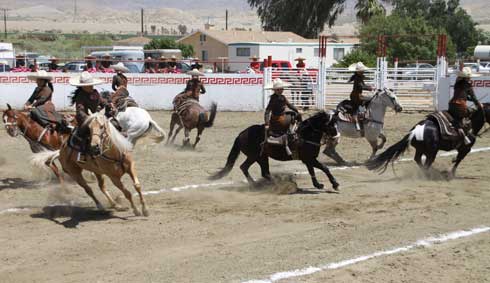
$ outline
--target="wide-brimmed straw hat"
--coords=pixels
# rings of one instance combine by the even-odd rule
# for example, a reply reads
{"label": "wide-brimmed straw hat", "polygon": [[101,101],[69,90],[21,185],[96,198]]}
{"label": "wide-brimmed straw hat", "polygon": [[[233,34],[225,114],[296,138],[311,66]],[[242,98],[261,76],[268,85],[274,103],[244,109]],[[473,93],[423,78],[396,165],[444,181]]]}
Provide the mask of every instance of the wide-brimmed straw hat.
{"label": "wide-brimmed straw hat", "polygon": [[129,69],[125,66],[123,66],[125,65],[121,62],[118,63],[114,65],[111,65],[110,68],[116,71],[119,71],[125,73],[129,72]]}
{"label": "wide-brimmed straw hat", "polygon": [[34,81],[35,81],[38,79],[42,79],[50,81],[53,79],[53,76],[49,74],[44,70],[40,70],[27,76],[28,79]]}
{"label": "wide-brimmed straw hat", "polygon": [[460,78],[465,78],[478,77],[481,75],[477,74],[473,74],[472,69],[469,67],[464,67],[462,70],[457,73],[457,77]]}
{"label": "wide-brimmed straw hat", "polygon": [[197,69],[193,69],[193,70],[187,72],[188,75],[195,76],[205,76],[205,74],[201,72]]}
{"label": "wide-brimmed straw hat", "polygon": [[103,81],[98,79],[93,78],[91,74],[89,72],[85,71],[81,73],[81,74],[71,78],[70,79],[69,81],[70,85],[75,86],[91,86],[101,84],[103,83]]}
{"label": "wide-brimmed straw hat", "polygon": [[295,61],[305,61],[306,59],[302,57],[299,57],[294,60]]}
{"label": "wide-brimmed straw hat", "polygon": [[360,72],[368,70],[369,68],[365,66],[362,62],[358,62],[353,64],[348,67],[349,71],[353,71]]}
{"label": "wide-brimmed straw hat", "polygon": [[173,61],[176,61],[177,59],[175,55],[173,55],[169,58]]}
{"label": "wide-brimmed straw hat", "polygon": [[269,85],[264,88],[265,89],[271,89],[273,90],[282,89],[292,86],[289,83],[285,82],[279,78],[277,78]]}

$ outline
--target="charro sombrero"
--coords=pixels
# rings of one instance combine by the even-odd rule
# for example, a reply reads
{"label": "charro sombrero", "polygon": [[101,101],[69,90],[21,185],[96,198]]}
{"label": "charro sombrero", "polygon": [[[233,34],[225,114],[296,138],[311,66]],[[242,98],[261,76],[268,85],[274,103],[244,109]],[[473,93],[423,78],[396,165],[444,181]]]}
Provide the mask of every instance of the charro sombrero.
{"label": "charro sombrero", "polygon": [[368,70],[368,69],[362,62],[358,62],[353,64],[348,67],[349,71],[353,71],[360,72]]}
{"label": "charro sombrero", "polygon": [[472,69],[469,67],[465,67],[460,71],[458,72],[457,77],[461,78],[465,78],[478,77],[482,75],[478,74],[473,74]]}
{"label": "charro sombrero", "polygon": [[91,86],[101,84],[103,83],[103,81],[98,79],[93,78],[91,74],[89,72],[85,71],[81,73],[81,74],[71,78],[70,79],[69,81],[70,85],[75,86]]}
{"label": "charro sombrero", "polygon": [[194,76],[205,76],[205,74],[201,72],[197,69],[194,69],[186,73],[189,75]]}
{"label": "charro sombrero", "polygon": [[116,70],[114,71],[119,71],[125,73],[129,72],[129,70],[126,66],[125,68],[124,64],[121,62],[118,63],[114,65],[111,65],[110,68]]}
{"label": "charro sombrero", "polygon": [[53,79],[53,76],[49,74],[44,70],[40,70],[35,73],[29,75],[26,77],[30,80],[35,81],[38,79],[42,79],[50,81]]}
{"label": "charro sombrero", "polygon": [[279,78],[276,78],[271,85],[265,87],[264,89],[271,89],[273,90],[282,89],[292,86],[289,83],[285,82]]}

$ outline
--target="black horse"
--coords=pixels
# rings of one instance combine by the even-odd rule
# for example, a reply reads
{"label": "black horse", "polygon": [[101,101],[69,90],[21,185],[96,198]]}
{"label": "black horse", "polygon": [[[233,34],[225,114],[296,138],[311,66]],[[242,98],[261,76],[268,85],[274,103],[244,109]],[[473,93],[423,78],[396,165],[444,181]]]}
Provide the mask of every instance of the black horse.
{"label": "black horse", "polygon": [[[265,137],[265,130],[264,125],[253,125],[240,133],[236,139],[227,160],[226,166],[220,171],[209,178],[214,180],[222,178],[228,174],[232,169],[241,151],[248,157],[240,167],[242,171],[251,185],[255,184],[254,180],[250,175],[248,170],[250,166],[257,162],[261,168],[262,177],[271,181],[268,158],[270,157],[276,160],[283,161],[293,160],[286,152],[283,146],[273,145],[267,145],[265,150],[261,150]],[[322,111],[300,123],[297,131],[299,138],[297,149],[299,158],[307,167],[313,183],[316,188],[320,189],[324,188],[323,184],[319,183],[315,175],[314,168],[318,168],[326,174],[334,189],[338,190],[339,185],[334,177],[330,172],[327,166],[320,163],[317,159],[324,134],[331,136],[335,136],[337,132],[333,122],[334,116],[328,113]]]}
{"label": "black horse", "polygon": [[[448,151],[457,150],[458,154],[453,161],[454,164],[448,178],[454,178],[457,167],[470,151],[476,141],[476,137],[484,125],[486,120],[485,109],[478,109],[470,115],[472,132],[468,136],[471,142],[468,145],[461,141],[451,141],[441,138],[440,130],[438,123],[429,118],[418,123],[402,140],[388,148],[387,150],[366,163],[366,167],[370,170],[376,170],[382,173],[386,170],[388,165],[392,162],[396,161],[407,149],[411,144],[416,150],[414,159],[422,170],[427,173],[429,169],[435,160],[439,150]],[[426,158],[425,162],[421,161],[424,154]]]}

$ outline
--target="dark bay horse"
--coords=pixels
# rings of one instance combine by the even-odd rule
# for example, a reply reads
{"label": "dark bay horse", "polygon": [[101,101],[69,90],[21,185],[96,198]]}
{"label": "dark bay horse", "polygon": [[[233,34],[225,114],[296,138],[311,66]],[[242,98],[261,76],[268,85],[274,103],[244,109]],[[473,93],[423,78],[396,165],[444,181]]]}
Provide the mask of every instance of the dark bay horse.
{"label": "dark bay horse", "polygon": [[[286,152],[283,146],[274,146],[268,145],[266,150],[267,154],[262,154],[262,144],[265,138],[265,130],[264,125],[254,125],[241,132],[235,140],[232,148],[224,168],[209,178],[215,180],[225,177],[232,169],[240,153],[244,153],[247,157],[240,167],[250,184],[255,184],[254,180],[249,173],[248,168],[256,162],[260,165],[262,177],[271,181],[271,176],[269,170],[269,157],[281,161],[288,161],[293,159]],[[322,111],[300,123],[297,132],[300,140],[297,148],[299,159],[306,165],[315,188],[322,189],[324,188],[323,184],[319,183],[315,175],[314,168],[322,170],[327,176],[334,189],[338,190],[339,185],[335,178],[331,173],[327,166],[320,163],[317,159],[320,149],[322,137],[325,135],[334,136],[337,134],[333,121],[333,115]]]}
{"label": "dark bay horse", "polygon": [[[8,109],[3,112],[3,120],[7,133],[12,137],[16,137],[20,134],[27,140],[33,153],[37,153],[48,150],[55,150],[59,149],[65,140],[69,137],[69,133],[61,134],[57,131],[51,130],[43,127],[33,120],[28,113],[24,113],[13,109],[8,103],[7,105]],[[63,182],[63,177],[55,163],[48,162],[46,164],[53,172],[61,183]]]}
{"label": "dark bay horse", "polygon": [[[439,150],[448,151],[457,150],[458,154],[453,161],[454,164],[449,174],[448,178],[454,178],[457,167],[470,151],[476,141],[476,137],[490,116],[490,109],[487,105],[487,109],[479,109],[471,114],[471,135],[467,135],[472,143],[466,144],[460,141],[450,141],[441,138],[439,125],[431,119],[426,119],[418,123],[402,140],[388,148],[387,150],[366,163],[368,170],[376,170],[382,173],[386,171],[387,167],[390,163],[396,161],[407,149],[411,144],[416,150],[414,159],[422,170],[426,173],[435,160]],[[425,163],[422,160],[422,156],[426,157]]]}
{"label": "dark bay horse", "polygon": [[[194,83],[190,91],[179,94],[174,100],[175,110],[172,114],[170,125],[169,139],[168,139],[166,144],[173,143],[177,135],[183,127],[185,129],[183,146],[188,146],[190,143],[190,131],[195,128],[197,128],[197,136],[192,148],[195,148],[200,139],[200,137],[205,128],[209,128],[213,126],[217,111],[217,103],[212,103],[209,115],[205,108],[199,104],[200,83]],[[173,132],[175,125],[178,125],[174,135]]]}

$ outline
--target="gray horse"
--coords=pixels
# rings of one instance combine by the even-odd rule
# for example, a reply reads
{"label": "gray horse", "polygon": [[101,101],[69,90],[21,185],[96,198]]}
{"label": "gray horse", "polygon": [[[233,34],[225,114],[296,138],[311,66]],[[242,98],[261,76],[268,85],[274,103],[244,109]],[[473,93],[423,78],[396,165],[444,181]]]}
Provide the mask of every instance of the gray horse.
{"label": "gray horse", "polygon": [[[372,148],[372,152],[370,159],[375,156],[376,152],[384,146],[386,142],[386,138],[383,133],[384,120],[387,107],[393,108],[397,112],[402,112],[402,107],[393,91],[385,88],[377,90],[375,94],[369,97],[369,102],[366,111],[369,115],[363,122],[363,132],[357,130],[355,123],[341,119],[337,120],[336,125],[340,136],[343,136],[351,138],[363,138],[367,139]],[[349,164],[335,151],[340,137],[335,137],[337,138],[327,140],[327,145],[324,151],[325,154],[334,160],[339,164],[344,165]],[[378,139],[381,139],[381,143],[378,145]]]}

